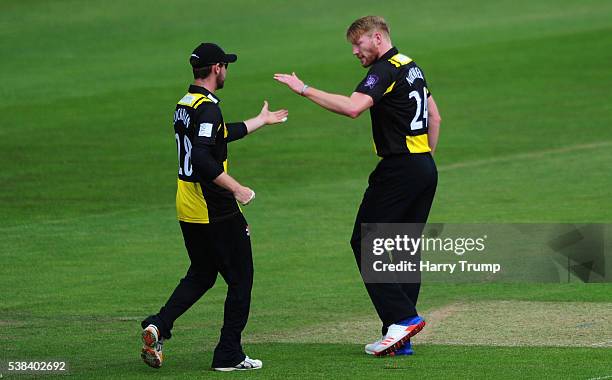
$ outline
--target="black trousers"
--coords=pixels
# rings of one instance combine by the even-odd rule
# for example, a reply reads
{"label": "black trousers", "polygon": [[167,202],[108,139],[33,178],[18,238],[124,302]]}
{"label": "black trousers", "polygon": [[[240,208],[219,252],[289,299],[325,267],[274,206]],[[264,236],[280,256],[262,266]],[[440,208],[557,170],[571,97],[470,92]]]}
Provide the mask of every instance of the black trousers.
{"label": "black trousers", "polygon": [[180,282],[166,303],[156,315],[149,316],[141,324],[143,328],[152,323],[158,327],[162,336],[169,339],[175,321],[196,302],[214,285],[219,272],[228,286],[224,312],[224,320],[219,342],[214,352],[212,367],[227,367],[236,365],[245,359],[241,344],[241,334],[246,325],[249,313],[253,278],[253,266],[251,246],[247,223],[242,214],[237,215],[219,222],[203,224],[180,222],[180,225],[191,264],[186,275]]}
{"label": "black trousers", "polygon": [[[351,244],[358,266],[361,272],[361,223],[420,223],[424,225],[428,217],[435,193],[437,182],[437,170],[432,156],[428,153],[391,156],[382,159],[369,177],[368,185],[356,218],[351,240]],[[416,306],[420,289],[420,283],[396,283],[365,283],[366,289],[377,312],[383,324],[382,331],[385,335],[389,325],[417,315]]]}

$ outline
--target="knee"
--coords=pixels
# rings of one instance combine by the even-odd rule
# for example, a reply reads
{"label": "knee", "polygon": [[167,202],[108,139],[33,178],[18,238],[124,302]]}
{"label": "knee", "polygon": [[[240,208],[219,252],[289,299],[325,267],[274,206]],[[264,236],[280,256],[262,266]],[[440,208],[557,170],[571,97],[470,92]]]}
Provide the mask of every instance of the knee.
{"label": "knee", "polygon": [[247,269],[229,274],[227,273],[223,275],[225,281],[230,291],[240,293],[250,292],[253,286],[254,272],[252,267]]}
{"label": "knee", "polygon": [[212,276],[212,273],[208,273],[195,270],[190,268],[185,277],[182,281],[188,281],[193,282],[204,288],[209,288],[213,287],[216,281],[216,274]]}
{"label": "knee", "polygon": [[252,290],[252,282],[242,282],[238,284],[233,284],[228,286],[227,297],[233,300],[233,302],[242,303],[250,303],[251,296]]}

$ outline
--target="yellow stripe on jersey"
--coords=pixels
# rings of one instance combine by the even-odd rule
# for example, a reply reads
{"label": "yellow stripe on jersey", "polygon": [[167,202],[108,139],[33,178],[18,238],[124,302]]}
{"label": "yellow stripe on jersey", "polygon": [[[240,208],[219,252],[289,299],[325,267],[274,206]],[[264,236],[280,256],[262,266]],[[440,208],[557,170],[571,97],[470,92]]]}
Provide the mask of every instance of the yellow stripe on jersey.
{"label": "yellow stripe on jersey", "polygon": [[205,102],[211,102],[213,101],[206,97],[202,97],[202,98],[195,102],[192,107],[195,109],[196,109],[202,104]]}
{"label": "yellow stripe on jersey", "polygon": [[410,153],[420,153],[431,152],[431,148],[429,147],[428,140],[428,134],[421,134],[423,135],[411,136],[406,136],[406,142],[408,149]]}
{"label": "yellow stripe on jersey", "polygon": [[394,81],[386,90],[383,95],[383,96],[392,91],[396,82]]}
{"label": "yellow stripe on jersey", "polygon": [[193,223],[201,223],[205,224],[210,222],[206,200],[204,198],[200,183],[196,182],[189,182],[178,179],[176,198],[177,217],[181,221]]}
{"label": "yellow stripe on jersey", "polygon": [[195,109],[196,108],[204,102],[213,102],[203,94],[193,93],[187,93],[183,98],[179,100],[178,104],[187,106],[191,107]]}
{"label": "yellow stripe on jersey", "polygon": [[223,128],[224,139],[228,137],[228,130],[224,122],[222,125],[221,123],[217,129],[217,133]]}
{"label": "yellow stripe on jersey", "polygon": [[389,62],[398,67],[405,65],[413,61],[412,60],[412,59],[402,54],[398,53],[389,59]]}
{"label": "yellow stripe on jersey", "polygon": [[202,99],[204,96],[203,94],[191,93],[187,93],[183,98],[178,101],[178,105],[183,105],[191,107],[198,101]]}

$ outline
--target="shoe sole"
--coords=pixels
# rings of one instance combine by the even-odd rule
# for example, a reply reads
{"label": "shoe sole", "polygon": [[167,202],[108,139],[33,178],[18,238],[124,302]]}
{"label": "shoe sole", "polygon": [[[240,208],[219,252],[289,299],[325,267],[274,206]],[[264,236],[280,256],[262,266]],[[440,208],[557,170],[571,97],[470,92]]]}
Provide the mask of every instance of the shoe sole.
{"label": "shoe sole", "polygon": [[[397,349],[396,351],[392,352],[387,355],[392,356],[407,356],[414,355],[414,351],[411,350],[409,353],[398,353]],[[374,351],[369,350],[365,350],[365,353],[369,355],[375,356],[375,355]]]}
{"label": "shoe sole", "polygon": [[152,330],[147,328],[142,331],[142,338],[143,346],[141,352],[141,357],[145,364],[151,367],[156,368],[160,368],[163,360],[161,355],[154,348],[157,342],[156,336]]}
{"label": "shoe sole", "polygon": [[227,368],[213,368],[214,371],[226,372],[235,371],[240,371],[257,370],[262,368],[263,367],[245,368],[239,368],[229,367]]}
{"label": "shoe sole", "polygon": [[388,356],[409,356],[414,355],[414,351],[410,351],[406,353],[399,353],[397,352],[399,351],[389,352]]}
{"label": "shoe sole", "polygon": [[162,359],[158,352],[148,347],[143,347],[141,353],[141,357],[144,362],[144,363],[153,368],[157,369],[161,367],[162,363]]}
{"label": "shoe sole", "polygon": [[378,357],[389,355],[393,353],[399,349],[412,337],[418,333],[424,328],[426,324],[425,320],[423,320],[417,324],[411,329],[407,335],[402,338],[392,345],[381,351],[373,354]]}
{"label": "shoe sole", "polygon": [[157,338],[152,329],[147,328],[143,330],[142,335],[142,341],[144,345],[150,348],[154,348],[154,347],[157,342]]}

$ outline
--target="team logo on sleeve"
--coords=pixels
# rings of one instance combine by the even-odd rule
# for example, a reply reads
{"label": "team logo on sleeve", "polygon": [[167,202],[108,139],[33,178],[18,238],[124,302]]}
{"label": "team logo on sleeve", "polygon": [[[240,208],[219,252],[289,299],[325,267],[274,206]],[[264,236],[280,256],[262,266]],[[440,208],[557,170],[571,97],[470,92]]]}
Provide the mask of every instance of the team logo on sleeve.
{"label": "team logo on sleeve", "polygon": [[199,125],[199,129],[198,136],[209,137],[211,138],[213,125],[210,123],[202,123]]}
{"label": "team logo on sleeve", "polygon": [[376,84],[378,83],[379,79],[379,77],[378,76],[374,74],[370,74],[366,79],[364,85],[366,87],[373,89]]}

